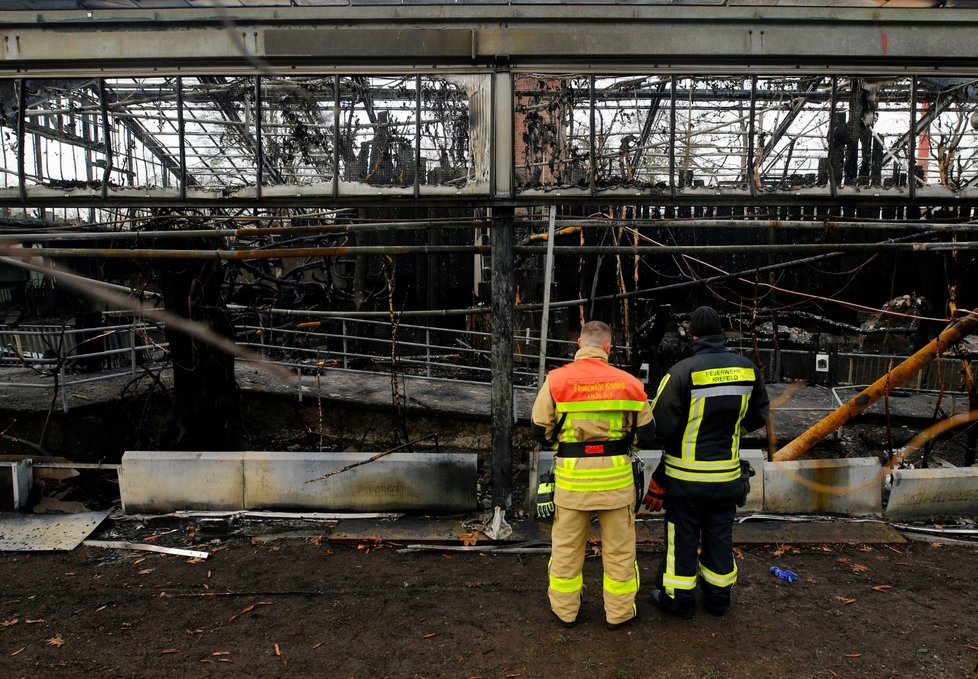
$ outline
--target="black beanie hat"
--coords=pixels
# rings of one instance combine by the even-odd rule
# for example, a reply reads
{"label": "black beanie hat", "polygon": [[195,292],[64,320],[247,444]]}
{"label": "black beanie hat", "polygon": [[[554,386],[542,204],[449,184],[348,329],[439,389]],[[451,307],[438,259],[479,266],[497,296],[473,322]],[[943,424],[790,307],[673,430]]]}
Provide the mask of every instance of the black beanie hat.
{"label": "black beanie hat", "polygon": [[691,313],[688,329],[690,335],[697,337],[703,337],[711,335],[718,335],[723,334],[721,319],[717,311],[709,306],[700,306]]}

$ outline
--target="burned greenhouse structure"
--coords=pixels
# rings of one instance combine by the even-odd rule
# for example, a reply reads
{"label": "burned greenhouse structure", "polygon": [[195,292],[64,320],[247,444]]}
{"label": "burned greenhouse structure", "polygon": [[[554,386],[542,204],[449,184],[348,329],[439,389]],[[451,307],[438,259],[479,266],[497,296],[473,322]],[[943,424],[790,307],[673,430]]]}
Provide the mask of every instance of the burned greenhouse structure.
{"label": "burned greenhouse structure", "polygon": [[[892,371],[978,307],[978,73],[972,53],[978,10],[961,6],[878,8],[875,1],[825,6],[511,3],[405,5],[263,2],[204,8],[191,2],[0,2],[0,136],[3,146],[0,200],[0,336],[6,393],[43,394],[39,425],[0,422],[2,452],[72,453],[69,443],[53,440],[50,419],[80,405],[89,386],[121,379],[140,404],[120,426],[125,450],[194,451],[289,450],[295,452],[414,451],[445,435],[433,420],[484,421],[484,432],[450,445],[476,448],[483,504],[510,507],[536,461],[521,426],[543,371],[568,360],[583,321],[604,320],[615,329],[613,361],[654,385],[684,348],[685,321],[700,303],[720,309],[732,346],[756,360],[770,384],[816,386],[832,393],[825,412]],[[920,430],[978,409],[973,363],[978,345],[968,325],[911,374],[888,380],[873,452],[888,460]],[[269,436],[281,425],[270,413],[242,407],[242,365],[255,388],[280,392],[313,412],[295,416],[293,439]],[[937,457],[952,466],[974,466],[978,426],[965,416],[945,436],[954,438]],[[355,431],[371,390],[390,419],[372,439]],[[906,422],[894,423],[888,397],[896,387],[927,400]],[[768,460],[813,422],[756,441]],[[906,456],[913,465],[933,464],[931,442]],[[323,409],[346,403],[331,420]],[[790,390],[781,414],[790,419]]]}

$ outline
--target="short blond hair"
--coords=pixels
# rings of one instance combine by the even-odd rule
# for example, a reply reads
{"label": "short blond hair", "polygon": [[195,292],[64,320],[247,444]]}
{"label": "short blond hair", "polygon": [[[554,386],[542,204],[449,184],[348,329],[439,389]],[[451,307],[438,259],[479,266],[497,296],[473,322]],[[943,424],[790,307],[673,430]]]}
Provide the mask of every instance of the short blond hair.
{"label": "short blond hair", "polygon": [[582,326],[580,337],[580,343],[582,347],[587,346],[602,348],[611,342],[612,334],[610,326],[602,321],[589,321]]}

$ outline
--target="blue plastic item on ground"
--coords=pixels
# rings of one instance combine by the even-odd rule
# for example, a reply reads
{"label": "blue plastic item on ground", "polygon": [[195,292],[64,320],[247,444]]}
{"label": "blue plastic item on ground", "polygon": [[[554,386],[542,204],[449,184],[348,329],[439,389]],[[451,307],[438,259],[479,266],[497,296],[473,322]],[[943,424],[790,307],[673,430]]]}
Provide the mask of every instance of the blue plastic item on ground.
{"label": "blue plastic item on ground", "polygon": [[798,579],[798,575],[790,570],[780,568],[776,566],[771,566],[769,570],[777,577],[788,582],[793,582]]}

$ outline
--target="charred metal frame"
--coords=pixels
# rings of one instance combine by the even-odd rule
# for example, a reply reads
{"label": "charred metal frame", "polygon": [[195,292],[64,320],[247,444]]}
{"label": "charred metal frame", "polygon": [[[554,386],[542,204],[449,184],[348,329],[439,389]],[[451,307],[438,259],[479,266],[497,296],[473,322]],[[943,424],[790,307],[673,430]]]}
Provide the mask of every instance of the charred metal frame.
{"label": "charred metal frame", "polygon": [[[176,76],[176,116],[185,118],[187,76],[206,82],[223,81],[225,76],[254,76],[254,128],[234,127],[255,162],[251,190],[205,185],[187,166],[187,125],[179,122],[180,161],[146,142],[137,120],[122,120],[177,181],[178,194],[148,186],[110,187],[113,171],[104,171],[100,190],[40,191],[30,185],[21,162],[15,191],[0,189],[0,206],[314,206],[326,198],[339,205],[388,205],[401,198],[393,192],[350,192],[340,185],[339,116],[343,76],[398,73],[414,79],[414,158],[421,167],[421,73],[478,74],[488,79],[491,125],[488,187],[474,192],[425,191],[417,166],[413,184],[402,193],[417,205],[532,205],[558,198],[561,203],[649,204],[663,201],[663,192],[628,186],[610,191],[596,185],[595,134],[596,78],[666,75],[670,82],[668,201],[684,205],[907,205],[926,198],[927,205],[978,204],[977,182],[967,181],[952,190],[922,192],[911,180],[915,159],[910,152],[907,191],[848,191],[832,169],[824,191],[761,188],[755,180],[758,77],[832,77],[832,112],[836,111],[838,78],[910,78],[913,104],[904,144],[912,151],[918,127],[938,116],[933,108],[917,120],[919,76],[977,78],[972,37],[978,29],[978,9],[922,10],[796,7],[709,7],[630,4],[566,5],[468,5],[464,18],[440,4],[291,8],[286,15],[271,8],[187,8],[150,14],[141,10],[0,12],[0,79],[16,79],[23,91],[25,80],[96,77],[105,93],[98,105],[108,114],[117,103],[107,82],[113,77]],[[512,112],[517,77],[534,73],[577,74],[588,79],[586,110],[592,128],[584,150],[591,158],[586,186],[579,190],[564,186],[516,187],[514,178],[514,133],[495,123]],[[748,177],[743,190],[697,191],[677,185],[675,149],[678,78],[730,77],[748,79],[749,89]],[[286,182],[267,161],[262,126],[263,82],[274,76],[330,75],[334,80],[332,180],[320,190],[295,193],[264,191],[265,181]],[[815,92],[799,98],[771,139],[772,145],[807,102],[819,99]],[[26,139],[35,132],[24,116],[27,102],[18,107],[18,132]],[[637,130],[640,142],[630,161],[636,168],[649,131]],[[225,103],[213,101],[231,123],[242,123]],[[657,113],[664,88],[650,91]]]}
{"label": "charred metal frame", "polygon": [[[16,93],[16,186],[0,189],[0,207],[66,208],[167,207],[284,207],[453,206],[491,209],[493,410],[492,472],[494,504],[511,505],[513,376],[514,254],[543,252],[514,244],[514,208],[546,204],[686,206],[977,206],[978,190],[972,178],[955,187],[916,186],[916,141],[921,126],[940,115],[936,106],[918,119],[921,78],[940,76],[978,81],[973,39],[978,32],[978,9],[903,10],[891,8],[667,6],[638,4],[491,4],[466,6],[464,14],[451,4],[290,8],[287,13],[268,8],[200,8],[150,13],[140,10],[0,12],[0,83]],[[909,81],[910,99],[906,138],[907,188],[857,190],[838,175],[832,162],[840,79],[885,78]],[[519,186],[516,160],[518,79],[534,75],[587,79],[587,99],[578,110],[589,119],[587,186]],[[757,143],[758,78],[804,78],[830,78],[826,184],[815,191],[759,186],[760,165],[770,151]],[[341,179],[341,113],[357,105],[356,95],[343,96],[343,83],[375,77],[413,79],[415,96],[393,94],[414,106],[412,185],[352,193]],[[30,183],[25,155],[28,139],[56,133],[28,122],[28,82],[56,78],[95,79],[103,139],[103,173],[98,186],[45,187]],[[427,191],[422,183],[422,84],[425,75],[477,76],[484,79],[488,178],[484,189]],[[749,80],[749,91],[714,94],[749,104],[744,187],[696,190],[677,178],[677,117],[680,82],[713,78]],[[616,86],[635,76],[660,77],[657,88],[633,94],[652,99],[631,165],[638,168],[652,118],[662,107],[668,78],[668,176],[657,186],[598,187],[596,108],[598,78],[614,80]],[[331,178],[310,190],[293,193],[266,154],[264,114],[273,108],[262,85],[272,79],[331,78],[333,119],[329,131]],[[119,120],[178,184],[177,191],[146,185],[111,187],[113,176],[124,176],[114,161],[111,116],[119,103],[110,83],[123,78],[171,78],[176,108],[176,149],[146,141],[137,118]],[[226,124],[238,155],[226,158],[235,174],[254,176],[254,186],[234,186],[202,163],[214,177],[196,176],[187,155],[196,153],[188,127],[199,127],[212,144],[218,143],[208,125]],[[208,83],[227,78],[251,79],[253,129],[217,91],[208,103],[223,117],[189,122],[188,82]],[[384,246],[378,249],[308,248],[287,254],[357,252],[486,252],[485,246]],[[746,246],[753,252],[821,251],[814,260],[880,244]],[[556,254],[668,254],[670,247],[555,247]],[[769,142],[771,150],[808,102],[826,100],[815,84],[786,113]],[[924,243],[926,249],[977,248],[974,243]],[[891,249],[915,248],[917,244],[892,242]],[[773,264],[753,271],[772,271],[787,265]],[[251,157],[254,168],[234,164]],[[223,257],[217,249],[201,255]]]}

